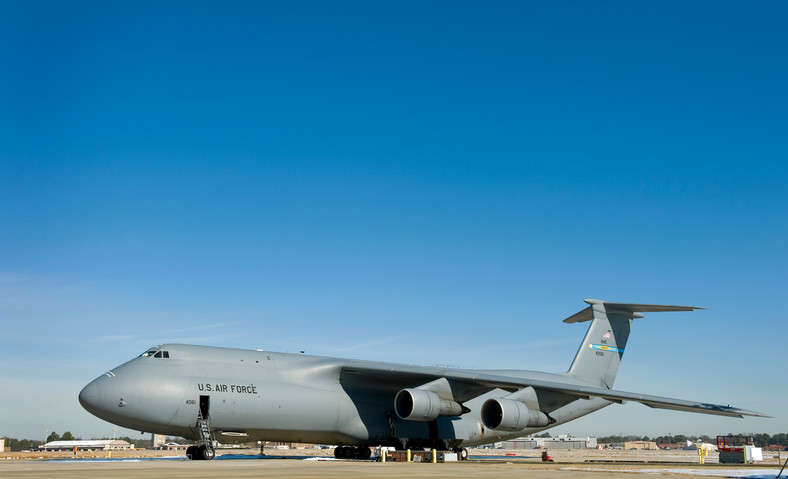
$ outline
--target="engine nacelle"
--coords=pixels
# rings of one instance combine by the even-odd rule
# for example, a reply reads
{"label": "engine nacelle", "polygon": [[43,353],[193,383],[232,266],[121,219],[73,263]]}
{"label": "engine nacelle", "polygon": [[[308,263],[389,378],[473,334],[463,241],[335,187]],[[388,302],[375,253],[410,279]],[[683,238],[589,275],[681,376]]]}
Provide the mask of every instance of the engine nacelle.
{"label": "engine nacelle", "polygon": [[427,390],[407,388],[399,391],[396,396],[394,408],[397,415],[401,418],[406,420],[421,421],[431,421],[440,416],[459,416],[462,412],[462,407],[457,402],[440,398],[436,393]]}
{"label": "engine nacelle", "polygon": [[530,410],[524,403],[514,400],[502,398],[495,398],[486,400],[481,409],[481,416],[483,424],[490,429],[495,429],[510,432],[514,432],[522,430],[528,427],[543,427],[555,422],[546,414],[540,411]]}

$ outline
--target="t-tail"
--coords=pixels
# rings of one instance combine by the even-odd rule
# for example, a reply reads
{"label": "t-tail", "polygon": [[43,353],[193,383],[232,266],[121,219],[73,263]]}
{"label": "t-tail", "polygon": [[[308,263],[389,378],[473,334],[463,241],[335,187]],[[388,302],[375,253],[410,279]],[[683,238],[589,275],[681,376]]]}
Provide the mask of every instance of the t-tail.
{"label": "t-tail", "polygon": [[644,304],[616,303],[592,299],[585,299],[590,306],[564,320],[565,323],[592,321],[584,339],[567,373],[576,378],[608,389],[612,388],[619,366],[625,350],[633,319],[643,317],[642,312],[689,311],[702,308],[691,306],[654,305]]}

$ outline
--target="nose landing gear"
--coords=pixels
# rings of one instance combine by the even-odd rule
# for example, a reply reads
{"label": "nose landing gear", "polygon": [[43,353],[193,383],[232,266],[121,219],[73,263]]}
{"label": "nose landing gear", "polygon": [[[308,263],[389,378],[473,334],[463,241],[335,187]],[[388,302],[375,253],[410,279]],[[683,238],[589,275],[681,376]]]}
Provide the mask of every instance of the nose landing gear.
{"label": "nose landing gear", "polygon": [[211,447],[207,446],[204,444],[197,446],[189,446],[186,451],[186,455],[188,459],[195,460],[211,460],[215,458],[215,450]]}
{"label": "nose landing gear", "polygon": [[193,460],[211,460],[215,458],[215,454],[213,432],[210,423],[209,409],[210,401],[210,396],[200,396],[200,407],[198,411],[198,417],[196,427],[198,430],[201,442],[200,446],[191,446],[187,448],[186,453],[187,458]]}

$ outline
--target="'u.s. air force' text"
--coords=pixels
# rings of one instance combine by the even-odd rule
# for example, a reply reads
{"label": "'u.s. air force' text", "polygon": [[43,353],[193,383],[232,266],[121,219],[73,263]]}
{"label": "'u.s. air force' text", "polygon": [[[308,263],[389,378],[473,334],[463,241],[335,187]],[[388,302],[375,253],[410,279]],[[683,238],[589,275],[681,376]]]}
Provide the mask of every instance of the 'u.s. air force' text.
{"label": "'u.s. air force' text", "polygon": [[248,385],[235,385],[203,383],[197,383],[198,389],[200,391],[225,392],[247,394],[257,394],[256,385],[252,384]]}

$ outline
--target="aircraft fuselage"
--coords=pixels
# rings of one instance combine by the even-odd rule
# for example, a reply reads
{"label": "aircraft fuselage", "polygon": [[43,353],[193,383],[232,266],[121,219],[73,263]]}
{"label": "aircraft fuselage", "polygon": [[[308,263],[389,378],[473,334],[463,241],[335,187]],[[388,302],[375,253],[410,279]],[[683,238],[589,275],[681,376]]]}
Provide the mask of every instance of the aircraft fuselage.
{"label": "aircraft fuselage", "polygon": [[[385,364],[371,362],[281,353],[186,345],[162,345],[120,366],[94,380],[80,393],[80,402],[91,413],[114,424],[142,431],[198,439],[196,420],[202,407],[220,442],[260,440],[355,445],[401,444],[402,440],[425,442],[444,439],[446,446],[457,447],[496,441],[506,437],[516,437],[545,428],[531,428],[513,433],[490,430],[482,424],[478,412],[485,399],[508,394],[500,389],[490,390],[464,403],[471,411],[459,417],[439,417],[433,421],[405,421],[393,412],[394,396],[404,386],[400,380],[387,385],[385,378],[368,387],[363,384],[368,378],[352,378],[354,368],[372,364],[377,369],[385,369]],[[591,400],[587,407],[564,418],[558,411],[556,418],[563,422],[608,405],[609,401]],[[566,381],[565,376],[526,371],[507,371],[506,374],[524,373],[541,378]],[[424,381],[415,375],[408,386],[417,387]],[[423,368],[426,374],[434,374],[436,368]]]}

